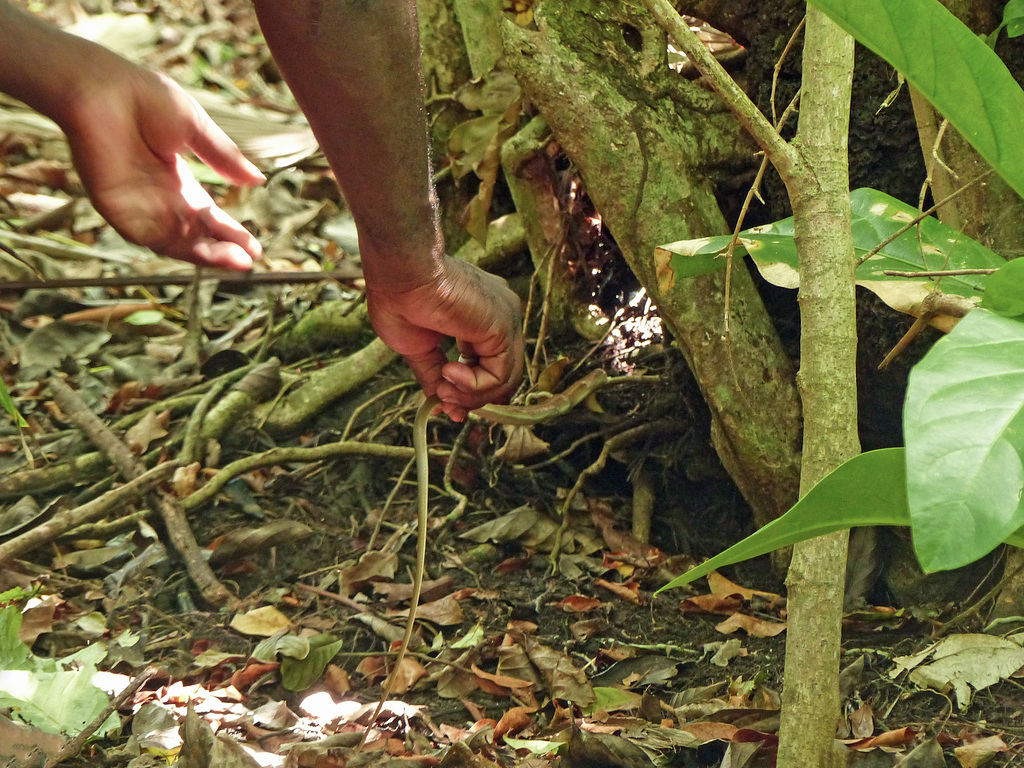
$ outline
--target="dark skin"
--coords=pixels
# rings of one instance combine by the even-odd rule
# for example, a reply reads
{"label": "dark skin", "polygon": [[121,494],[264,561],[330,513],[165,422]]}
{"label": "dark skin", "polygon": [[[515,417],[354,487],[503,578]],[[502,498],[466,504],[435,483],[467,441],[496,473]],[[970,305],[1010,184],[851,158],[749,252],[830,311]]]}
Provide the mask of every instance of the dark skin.
{"label": "dark skin", "polygon": [[[420,74],[414,0],[256,0],[255,5],[270,49],[311,125],[345,195],[357,224],[371,320],[381,339],[406,359],[426,394],[439,396],[442,410],[458,421],[471,409],[510,398],[521,378],[523,350],[519,301],[502,280],[446,255],[433,199]],[[222,212],[189,174],[180,155],[190,149],[231,183],[260,184],[262,177],[192,99],[168,79],[137,66],[100,47],[62,33],[0,0],[0,88],[56,120],[68,136],[76,165],[95,207],[123,236],[164,254],[201,264],[247,269],[260,254],[259,243],[243,228]],[[449,363],[440,346],[444,336],[454,337],[463,356]]]}
{"label": "dark skin", "polygon": [[[269,47],[331,164],[357,224],[371,321],[382,340],[405,357],[427,395],[438,394],[442,409],[458,421],[467,411],[512,396],[522,374],[523,347],[519,301],[500,279],[446,256],[432,192],[414,0],[253,0]],[[459,362],[448,362],[439,345],[445,336],[455,337],[462,356]]]}

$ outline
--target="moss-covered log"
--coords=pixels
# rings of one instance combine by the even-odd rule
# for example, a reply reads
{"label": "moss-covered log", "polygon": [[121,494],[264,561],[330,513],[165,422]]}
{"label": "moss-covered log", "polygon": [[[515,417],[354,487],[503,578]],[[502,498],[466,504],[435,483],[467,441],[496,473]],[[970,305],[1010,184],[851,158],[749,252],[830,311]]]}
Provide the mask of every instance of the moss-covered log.
{"label": "moss-covered log", "polygon": [[506,57],[525,92],[550,125],[558,141],[579,170],[594,201],[636,275],[657,304],[666,323],[686,355],[711,409],[716,450],[761,524],[777,517],[795,501],[799,480],[800,411],[792,363],[784,353],[747,270],[738,262],[732,276],[729,337],[725,333],[725,274],[681,281],[664,294],[658,290],[653,255],[657,245],[682,239],[725,233],[727,228],[714,196],[713,181],[749,163],[754,152],[718,99],[699,85],[682,79],[666,67],[666,38],[640,7],[592,0],[542,0],[535,9],[538,31],[504,25]]}

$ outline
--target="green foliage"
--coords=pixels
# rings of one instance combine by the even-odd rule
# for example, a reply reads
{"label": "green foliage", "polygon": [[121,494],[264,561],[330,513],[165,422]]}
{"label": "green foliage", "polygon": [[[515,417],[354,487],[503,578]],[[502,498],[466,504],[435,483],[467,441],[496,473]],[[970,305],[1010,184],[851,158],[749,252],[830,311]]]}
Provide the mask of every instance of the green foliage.
{"label": "green foliage", "polygon": [[[899,311],[911,313],[935,286],[934,277],[909,278],[885,275],[886,271],[913,272],[961,269],[998,269],[1007,264],[1003,258],[971,238],[929,216],[921,220],[920,225],[906,231],[858,266],[855,273],[857,283],[871,290],[890,306]],[[880,244],[892,237],[918,216],[917,209],[877,190],[862,188],[851,192],[852,228],[856,254],[859,261]],[[792,217],[770,224],[741,232],[736,256],[749,254],[764,278],[775,285],[791,288],[798,286],[798,261]],[[663,290],[670,288],[664,283],[725,268],[726,261],[722,257],[730,240],[730,235],[671,243],[658,249],[659,273]],[[987,277],[983,275],[943,276],[942,291],[971,298],[979,298]]]}
{"label": "green foliage", "polygon": [[1,377],[0,379],[0,405],[18,427],[23,429],[29,426],[18,410],[10,395]]}
{"label": "green foliage", "polygon": [[319,680],[327,666],[344,645],[344,641],[340,640],[329,634],[319,634],[309,639],[309,650],[305,657],[300,659],[287,656],[282,657],[281,668],[282,685],[288,690],[295,691],[303,691]]}
{"label": "green foliage", "polygon": [[[18,638],[22,610],[19,602],[9,602],[0,611],[0,708],[9,708],[14,717],[48,732],[74,736],[95,720],[108,704],[107,694],[93,685],[92,680],[97,664],[107,652],[103,644],[95,644],[60,660],[37,658]],[[118,729],[120,722],[115,712],[94,735],[100,737]]]}
{"label": "green foliage", "polygon": [[1017,259],[1007,263],[987,279],[981,306],[1008,317],[1015,317],[1024,315],[1024,259]]}
{"label": "green foliage", "polygon": [[917,557],[926,571],[947,570],[975,561],[1003,542],[1024,547],[1024,323],[979,309],[972,312],[932,349],[911,373],[904,416],[906,448],[868,452],[848,461],[817,484],[790,511],[731,548],[671,582],[666,588],[685,584],[714,570],[819,535],[863,525],[911,525]]}
{"label": "green foliage", "polygon": [[1009,38],[1014,38],[1024,34],[1024,0],[1009,0],[1004,9],[1002,22],[993,32],[983,38],[988,45],[994,48],[1001,30],[1005,28]]}
{"label": "green foliage", "polygon": [[907,525],[911,521],[907,508],[903,449],[885,449],[861,454],[846,462],[824,478],[782,516],[761,528],[737,544],[673,580],[661,589],[677,587],[706,575],[712,571],[817,536],[852,527],[874,525]]}
{"label": "green foliage", "polygon": [[907,448],[907,493],[917,555],[925,570],[943,570],[970,563],[993,549],[1024,523],[1024,338],[1024,322],[976,309],[960,322],[953,331],[937,343],[911,373],[904,413],[904,429]]}
{"label": "green foliage", "polygon": [[[937,0],[810,0],[857,40],[889,62],[936,107],[1018,194],[1024,195],[1024,154],[1019,149],[1024,111],[1024,92],[991,48],[960,22]],[[1013,17],[1016,31],[1021,17]]]}

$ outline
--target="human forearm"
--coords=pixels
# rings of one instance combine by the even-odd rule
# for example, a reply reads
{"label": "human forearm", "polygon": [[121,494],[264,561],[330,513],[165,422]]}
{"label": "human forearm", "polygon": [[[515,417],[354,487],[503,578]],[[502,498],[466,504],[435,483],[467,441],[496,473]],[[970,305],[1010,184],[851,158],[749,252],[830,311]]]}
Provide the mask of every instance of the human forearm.
{"label": "human forearm", "polygon": [[421,285],[435,278],[444,255],[431,190],[414,0],[253,0],[268,44],[312,127],[344,193],[360,232],[364,272],[370,289],[378,285],[397,287]]}
{"label": "human forearm", "polygon": [[85,75],[84,62],[88,61],[90,71],[101,65],[112,54],[96,44],[64,33],[4,0],[0,0],[0,91],[21,100],[34,109],[50,117],[66,128],[74,106],[79,103],[82,86],[80,75]]}

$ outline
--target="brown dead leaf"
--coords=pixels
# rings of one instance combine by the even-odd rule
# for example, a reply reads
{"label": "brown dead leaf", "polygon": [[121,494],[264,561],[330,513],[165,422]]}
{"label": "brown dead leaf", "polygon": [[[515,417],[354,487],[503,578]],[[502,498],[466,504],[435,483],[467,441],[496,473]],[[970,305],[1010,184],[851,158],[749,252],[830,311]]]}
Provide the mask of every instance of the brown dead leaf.
{"label": "brown dead leaf", "polygon": [[743,605],[743,600],[740,596],[732,594],[724,595],[709,594],[687,598],[680,603],[680,611],[684,613],[705,613],[727,615],[731,615],[737,612]]}
{"label": "brown dead leaf", "polygon": [[290,620],[276,608],[272,606],[264,606],[235,616],[229,624],[232,629],[243,634],[265,637],[269,637],[283,630],[288,630],[292,627]]}
{"label": "brown dead leaf", "polygon": [[340,696],[348,693],[351,689],[351,684],[346,670],[334,664],[329,664],[325,671],[323,678],[324,682],[331,691]]}
{"label": "brown dead leaf", "polygon": [[716,630],[724,634],[730,634],[740,629],[744,630],[750,635],[758,637],[773,637],[786,630],[786,622],[771,622],[739,613],[735,613],[727,619],[716,626]]}
{"label": "brown dead leaf", "polygon": [[151,441],[165,437],[168,433],[165,427],[169,421],[169,412],[167,411],[157,414],[153,411],[148,411],[143,418],[129,429],[125,434],[124,438],[129,447],[136,455],[144,453],[148,450]]}
{"label": "brown dead leaf", "polygon": [[516,706],[511,708],[504,713],[494,728],[493,739],[497,743],[500,738],[506,734],[514,736],[522,731],[533,723],[533,719],[529,716],[537,710],[533,707]]}
{"label": "brown dead leaf", "polygon": [[610,582],[604,579],[596,579],[593,585],[603,588],[624,599],[635,604],[640,605],[644,603],[639,594],[639,583],[635,581],[631,581],[623,583],[618,583]]}
{"label": "brown dead leaf", "polygon": [[346,596],[350,596],[364,584],[374,578],[389,579],[394,577],[397,568],[398,560],[397,554],[377,551],[371,551],[363,554],[356,564],[341,568],[338,573],[339,591]]}
{"label": "brown dead leaf", "polygon": [[196,483],[198,474],[201,468],[201,462],[194,462],[186,466],[178,467],[175,471],[172,477],[172,486],[174,494],[177,498],[182,499],[194,492],[196,488]]}
{"label": "brown dead leaf", "polygon": [[963,768],[977,768],[990,762],[997,754],[1009,751],[1009,747],[999,736],[993,735],[954,749],[954,753]]}
{"label": "brown dead leaf", "polygon": [[[413,585],[409,583],[373,582],[373,594],[382,595],[388,603],[397,603],[411,599]],[[425,580],[422,585],[420,599],[423,604],[439,599],[451,591],[455,580],[450,576],[444,576],[435,580]],[[475,591],[472,587],[452,594],[455,599],[460,599],[469,594],[459,594]]]}
{"label": "brown dead leaf", "polygon": [[571,595],[552,605],[567,613],[581,613],[590,611],[600,607],[603,603],[597,598],[580,595]]}
{"label": "brown dead leaf", "polygon": [[771,607],[785,603],[784,598],[778,594],[745,588],[731,581],[716,571],[712,571],[707,577],[707,581],[713,595],[739,595],[745,600],[749,601],[756,597],[763,598]]}
{"label": "brown dead leaf", "polygon": [[[452,626],[461,624],[464,619],[464,614],[458,601],[450,595],[432,602],[421,605],[417,608],[416,615],[417,620],[421,619],[442,626]],[[408,616],[409,611],[408,609],[401,611],[396,611],[392,615],[401,617]]]}
{"label": "brown dead leaf", "polygon": [[901,747],[910,743],[917,737],[918,731],[909,727],[904,727],[887,731],[872,737],[864,739],[842,740],[850,749],[861,751],[877,748],[890,749]]}
{"label": "brown dead leaf", "polygon": [[698,738],[704,743],[715,740],[726,741],[730,741],[738,730],[736,726],[727,723],[715,722],[697,722],[681,726],[681,730],[685,731]]}
{"label": "brown dead leaf", "polygon": [[858,738],[868,738],[874,733],[874,727],[873,712],[871,706],[865,703],[849,715],[852,736]]}
{"label": "brown dead leaf", "polygon": [[488,673],[474,664],[471,667],[472,671],[482,680],[488,681],[501,688],[517,690],[522,690],[531,688],[534,684],[533,682],[512,677],[505,675]]}
{"label": "brown dead leaf", "polygon": [[547,454],[551,445],[535,435],[530,427],[525,425],[504,426],[507,436],[505,443],[494,453],[495,458],[508,464],[514,465],[521,464],[533,458]]}

